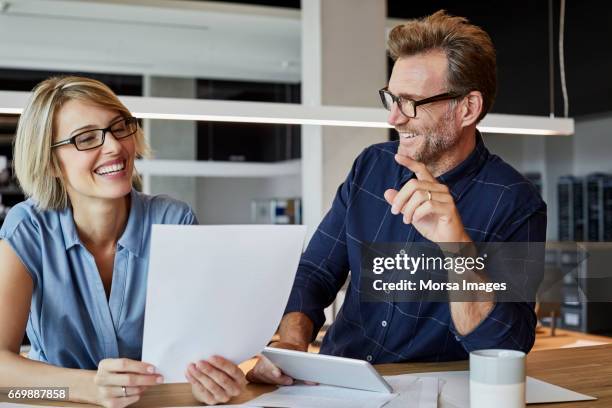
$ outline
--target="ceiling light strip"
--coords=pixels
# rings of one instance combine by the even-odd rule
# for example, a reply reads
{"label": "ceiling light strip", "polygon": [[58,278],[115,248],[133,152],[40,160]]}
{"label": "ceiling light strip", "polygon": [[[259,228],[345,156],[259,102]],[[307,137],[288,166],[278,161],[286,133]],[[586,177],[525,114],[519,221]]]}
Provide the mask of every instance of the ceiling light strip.
{"label": "ceiling light strip", "polygon": [[[299,104],[293,104],[172,98],[124,96],[120,98],[136,117],[147,119],[180,120],[226,122],[281,124],[328,126],[341,126],[379,128],[392,128],[386,121],[388,112],[381,108],[348,107],[344,106],[306,106]],[[536,135],[574,135],[574,120],[570,118],[552,118],[545,116],[511,115],[504,114],[488,114],[478,127],[484,133]],[[25,92],[0,91],[0,113],[11,114],[20,114],[30,94]]]}

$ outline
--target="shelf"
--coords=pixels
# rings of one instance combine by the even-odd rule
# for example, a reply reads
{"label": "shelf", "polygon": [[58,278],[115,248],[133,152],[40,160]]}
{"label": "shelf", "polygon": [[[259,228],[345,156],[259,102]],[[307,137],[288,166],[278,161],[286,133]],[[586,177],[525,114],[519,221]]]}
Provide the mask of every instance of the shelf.
{"label": "shelf", "polygon": [[173,160],[137,160],[135,163],[137,169],[142,175],[163,176],[210,177],[229,177],[252,178],[262,178],[292,176],[301,174],[301,160],[292,160],[273,163],[233,162],[205,161]]}
{"label": "shelf", "polygon": [[23,195],[23,194],[22,190],[17,187],[0,187],[0,195]]}
{"label": "shelf", "polygon": [[12,146],[14,138],[14,134],[8,134],[0,133],[0,145]]}

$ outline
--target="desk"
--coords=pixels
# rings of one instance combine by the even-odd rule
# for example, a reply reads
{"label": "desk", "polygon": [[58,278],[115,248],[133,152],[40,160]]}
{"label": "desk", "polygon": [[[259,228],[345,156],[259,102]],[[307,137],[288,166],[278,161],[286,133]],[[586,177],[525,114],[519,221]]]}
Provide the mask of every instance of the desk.
{"label": "desk", "polygon": [[[551,407],[568,408],[612,407],[612,345],[602,345],[600,346],[538,351],[529,354],[527,358],[527,375],[583,393],[597,397],[598,401],[591,401],[556,404],[539,404],[537,408],[547,408]],[[132,407],[139,407],[188,406],[199,404],[193,399],[189,384],[169,384],[157,386],[146,392],[138,403]],[[377,369],[384,375],[439,371],[468,370],[468,361],[445,363],[410,363],[378,365]],[[274,390],[274,386],[254,385],[249,385],[243,394],[230,403],[243,403],[263,393]],[[61,404],[49,402],[35,402],[33,404],[80,407],[87,407],[82,404]],[[7,401],[6,396],[2,394],[0,401]]]}
{"label": "desk", "polygon": [[555,337],[551,335],[551,329],[547,327],[543,327],[537,330],[535,343],[531,352],[550,349],[568,348],[577,347],[574,345],[581,343],[592,343],[591,346],[606,344],[612,344],[612,337],[584,333],[557,328]]}

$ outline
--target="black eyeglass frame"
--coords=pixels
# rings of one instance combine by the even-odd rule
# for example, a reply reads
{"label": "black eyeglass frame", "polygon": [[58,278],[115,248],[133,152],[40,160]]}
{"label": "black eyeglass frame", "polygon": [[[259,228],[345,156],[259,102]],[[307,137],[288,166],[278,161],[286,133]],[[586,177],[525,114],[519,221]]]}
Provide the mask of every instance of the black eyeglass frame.
{"label": "black eyeglass frame", "polygon": [[[139,127],[138,120],[134,117],[128,117],[122,118],[112,123],[106,128],[93,129],[89,129],[79,133],[67,139],[62,140],[55,143],[51,145],[52,149],[66,145],[73,144],[77,150],[81,151],[85,151],[95,149],[103,145],[105,141],[105,136],[108,131],[114,136],[116,140],[120,140],[131,136],[137,132]],[[95,131],[102,131],[101,143],[95,146],[84,149],[79,148],[76,142],[76,138],[83,135]],[[131,122],[136,125],[134,131],[126,135],[119,137],[116,136],[111,129],[119,123],[123,122],[124,120],[128,126]]]}
{"label": "black eyeglass frame", "polygon": [[[379,90],[379,95],[384,108],[391,112],[392,106],[387,106],[385,95],[389,95],[392,101],[397,104],[400,111],[403,115],[409,118],[416,118],[417,107],[422,105],[445,100],[449,100],[463,97],[464,95],[452,92],[447,92],[439,94],[423,99],[416,101],[411,99],[398,96],[395,95],[388,90],[388,86]],[[408,115],[404,110],[403,102],[408,102],[411,107],[412,107],[413,115]]]}

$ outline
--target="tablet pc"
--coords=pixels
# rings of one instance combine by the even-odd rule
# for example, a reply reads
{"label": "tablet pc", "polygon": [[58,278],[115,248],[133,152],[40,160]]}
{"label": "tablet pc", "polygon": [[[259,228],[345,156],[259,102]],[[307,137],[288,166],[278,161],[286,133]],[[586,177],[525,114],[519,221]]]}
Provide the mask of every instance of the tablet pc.
{"label": "tablet pc", "polygon": [[266,347],[261,353],[287,375],[295,379],[315,382],[321,384],[385,393],[392,393],[393,389],[375,369],[372,365],[365,361],[354,359],[290,350]]}

